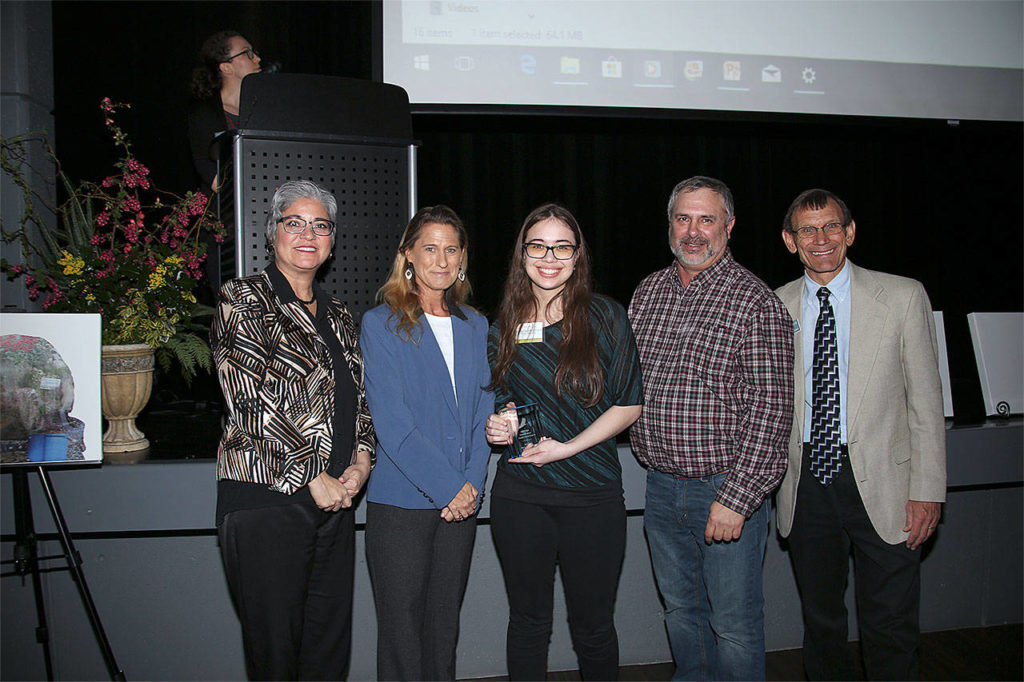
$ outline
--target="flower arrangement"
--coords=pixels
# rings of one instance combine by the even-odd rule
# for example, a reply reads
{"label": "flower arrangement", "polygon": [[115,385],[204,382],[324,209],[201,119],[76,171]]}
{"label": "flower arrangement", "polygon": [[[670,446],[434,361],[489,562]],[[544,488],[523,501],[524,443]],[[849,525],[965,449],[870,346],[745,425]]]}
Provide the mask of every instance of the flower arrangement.
{"label": "flower arrangement", "polygon": [[[20,242],[24,265],[11,265],[4,259],[0,267],[11,278],[22,277],[32,301],[43,296],[42,305],[47,312],[101,312],[103,344],[146,344],[155,349],[162,367],[168,370],[174,358],[180,363],[184,379],[189,383],[199,369],[212,370],[211,352],[206,341],[195,332],[206,328],[195,321],[213,311],[197,303],[195,289],[203,277],[206,254],[205,232],[219,242],[224,239],[225,229],[211,214],[206,194],[191,191],[183,197],[154,188],[149,176],[150,172],[133,154],[127,136],[114,121],[117,111],[131,106],[104,98],[100,105],[106,126],[121,157],[114,164],[116,172],[97,183],[84,180],[76,185],[63,172],[45,133],[33,133],[0,139],[0,165],[20,189],[26,206],[15,230],[1,229],[4,242]],[[26,179],[28,144],[43,144],[49,159],[56,165],[56,178],[67,197],[57,207],[47,207],[58,216],[58,229],[49,228],[35,210],[37,196]]]}

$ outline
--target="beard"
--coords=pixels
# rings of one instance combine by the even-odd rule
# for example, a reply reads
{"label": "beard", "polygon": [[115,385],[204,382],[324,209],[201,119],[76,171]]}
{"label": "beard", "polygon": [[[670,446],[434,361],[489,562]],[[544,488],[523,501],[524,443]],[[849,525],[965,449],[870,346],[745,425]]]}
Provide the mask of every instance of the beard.
{"label": "beard", "polygon": [[[697,266],[715,258],[719,252],[714,249],[709,240],[701,238],[682,238],[671,244],[671,250],[674,256],[683,264],[693,266]],[[683,248],[684,245],[696,245],[702,244],[706,247],[702,253],[692,254],[686,252]]]}

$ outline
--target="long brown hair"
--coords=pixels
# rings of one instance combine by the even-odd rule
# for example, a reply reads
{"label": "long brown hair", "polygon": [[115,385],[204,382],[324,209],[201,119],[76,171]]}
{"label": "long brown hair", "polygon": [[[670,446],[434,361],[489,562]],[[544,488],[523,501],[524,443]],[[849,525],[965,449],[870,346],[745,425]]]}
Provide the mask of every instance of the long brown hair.
{"label": "long brown hair", "polygon": [[[427,224],[435,223],[452,226],[458,235],[459,246],[463,251],[460,269],[464,274],[468,266],[468,238],[463,222],[449,206],[439,205],[420,208],[410,221],[403,234],[388,277],[384,284],[377,292],[377,300],[388,305],[392,311],[389,319],[397,318],[396,332],[413,342],[413,332],[420,329],[419,319],[422,313],[419,298],[419,290],[415,277],[407,278],[405,272],[413,267],[405,256],[405,252],[415,244]],[[468,277],[462,280],[456,278],[454,284],[445,291],[444,297],[447,305],[463,305],[471,292],[471,288]]]}
{"label": "long brown hair", "polygon": [[514,243],[509,271],[498,313],[498,346],[489,389],[504,388],[504,378],[514,361],[517,351],[516,336],[520,325],[535,318],[540,311],[524,263],[524,245],[527,232],[536,223],[553,218],[565,224],[574,234],[577,246],[575,269],[562,290],[548,303],[549,307],[561,298],[562,314],[562,340],[559,348],[554,383],[559,395],[570,394],[584,406],[591,407],[602,397],[604,385],[604,373],[599,362],[596,336],[590,318],[590,305],[593,294],[589,251],[577,221],[567,208],[549,202],[533,210],[526,218]]}

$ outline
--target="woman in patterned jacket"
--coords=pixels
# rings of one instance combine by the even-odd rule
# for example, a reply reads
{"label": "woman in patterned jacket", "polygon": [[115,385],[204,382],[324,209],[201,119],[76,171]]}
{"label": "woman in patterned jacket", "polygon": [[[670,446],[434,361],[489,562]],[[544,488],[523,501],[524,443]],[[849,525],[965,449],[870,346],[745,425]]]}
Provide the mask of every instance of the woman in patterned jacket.
{"label": "woman in patterned jacket", "polygon": [[336,199],[311,181],[283,182],[272,198],[266,229],[273,260],[260,275],[230,281],[223,286],[210,338],[229,414],[218,451],[217,520],[221,550],[229,587],[241,621],[247,669],[251,679],[300,680],[342,680],[349,662],[354,555],[354,499],[370,474],[376,440],[363,389],[363,368],[354,321],[342,302],[321,290],[313,276],[332,251],[335,234]]}
{"label": "woman in patterned jacket", "polygon": [[[490,328],[488,351],[497,406],[539,408],[538,442],[526,441],[522,450],[507,447],[501,457],[491,492],[491,533],[502,566],[509,602],[507,661],[510,680],[544,680],[552,626],[554,571],[558,563],[563,583],[571,637],[583,680],[617,680],[619,655],[613,608],[625,549],[626,514],[615,436],[639,418],[643,394],[638,355],[626,311],[614,300],[592,293],[588,248],[575,217],[561,205],[544,204],[528,215],[517,237],[497,321]],[[486,425],[487,440],[498,446],[511,445],[515,429],[505,414],[492,414]]]}

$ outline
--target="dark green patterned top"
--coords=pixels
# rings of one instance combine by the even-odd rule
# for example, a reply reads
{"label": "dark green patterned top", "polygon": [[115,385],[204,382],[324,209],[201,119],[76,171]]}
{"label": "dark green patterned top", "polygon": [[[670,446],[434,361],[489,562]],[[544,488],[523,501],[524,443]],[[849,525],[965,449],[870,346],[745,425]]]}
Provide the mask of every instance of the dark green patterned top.
{"label": "dark green patterned top", "polygon": [[[596,332],[599,360],[605,376],[603,395],[593,407],[584,407],[570,394],[559,395],[553,385],[562,333],[561,322],[545,327],[543,342],[517,344],[517,355],[505,378],[505,387],[495,391],[496,411],[510,401],[523,405],[536,402],[541,408],[543,435],[564,442],[576,436],[612,406],[629,406],[643,404],[643,390],[639,360],[629,320],[623,306],[608,297],[594,295],[591,305],[591,322]],[[498,465],[500,479],[503,474],[514,477],[518,482],[587,493],[610,485],[621,494],[621,471],[614,437],[569,458],[542,466],[508,464],[509,448],[503,448]],[[498,330],[496,324],[491,324],[487,355],[493,367],[496,354]],[[502,496],[496,479],[494,495]]]}

